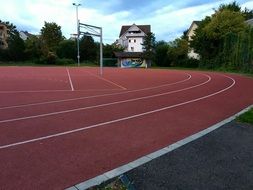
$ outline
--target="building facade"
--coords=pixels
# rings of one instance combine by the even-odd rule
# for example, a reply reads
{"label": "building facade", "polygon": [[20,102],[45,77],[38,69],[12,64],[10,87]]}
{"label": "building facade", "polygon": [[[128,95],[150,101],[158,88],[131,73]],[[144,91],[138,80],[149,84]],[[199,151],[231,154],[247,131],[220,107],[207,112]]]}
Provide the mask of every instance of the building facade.
{"label": "building facade", "polygon": [[251,26],[252,28],[253,26],[253,19],[250,19],[246,21],[245,20],[246,24],[247,24]]}
{"label": "building facade", "polygon": [[122,26],[120,33],[119,38],[116,43],[118,45],[124,48],[124,52],[116,52],[115,54],[118,59],[118,66],[123,67],[121,68],[138,67],[147,67],[147,65],[146,60],[142,59],[143,47],[144,38],[150,31],[151,33],[151,29],[150,25],[138,25],[134,24],[132,25],[128,25]]}
{"label": "building facade", "polygon": [[[189,42],[192,41],[192,38],[195,34],[195,30],[198,28],[200,21],[193,21],[186,35],[187,35]],[[196,59],[200,59],[200,55],[195,52],[193,48],[189,48],[188,53],[188,57],[191,58]]]}
{"label": "building facade", "polygon": [[0,23],[0,49],[4,49],[8,48],[7,37],[8,39],[8,31],[7,27],[3,24]]}
{"label": "building facade", "polygon": [[26,31],[20,31],[19,34],[20,38],[25,41],[29,38],[33,36],[35,36]]}

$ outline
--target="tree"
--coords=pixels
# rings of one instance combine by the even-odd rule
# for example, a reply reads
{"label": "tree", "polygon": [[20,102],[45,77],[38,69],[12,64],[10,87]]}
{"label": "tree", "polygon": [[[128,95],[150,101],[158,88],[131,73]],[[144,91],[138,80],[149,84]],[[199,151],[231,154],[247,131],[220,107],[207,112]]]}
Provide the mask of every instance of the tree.
{"label": "tree", "polygon": [[114,52],[121,52],[125,49],[123,47],[115,45],[116,44],[105,44],[107,45],[103,45],[103,56],[107,58],[115,58]]}
{"label": "tree", "polygon": [[24,54],[25,46],[24,41],[21,39],[18,33],[14,34],[11,34],[10,39],[8,41],[8,49],[7,49],[9,57],[9,60],[16,61],[21,61],[25,59],[25,52]]}
{"label": "tree", "polygon": [[220,5],[218,10],[215,12],[217,12],[225,10],[229,10],[235,12],[239,12],[243,14],[243,16],[245,19],[246,20],[253,18],[253,10],[250,10],[246,8],[243,11],[241,8],[239,4],[235,1],[233,2],[228,4],[224,4]]}
{"label": "tree", "polygon": [[150,32],[144,37],[143,48],[144,52],[143,53],[143,59],[146,59],[147,61],[147,65],[150,66],[151,66],[151,62],[154,60],[155,54],[154,50],[155,48],[155,35],[151,32]]}
{"label": "tree", "polygon": [[232,2],[228,4],[221,4],[218,9],[217,11],[216,9],[216,12],[220,12],[226,10],[232,11],[235,12],[241,12],[241,8],[239,4],[235,1]]}
{"label": "tree", "polygon": [[248,10],[250,9],[245,8],[242,12],[245,19],[246,20],[252,19],[253,17],[253,10]]}
{"label": "tree", "polygon": [[9,22],[4,22],[0,20],[0,23],[4,24],[8,29],[8,39],[7,37],[8,48],[5,50],[1,50],[0,54],[1,59],[8,61],[20,61],[25,59],[25,55],[24,53],[25,47],[24,42],[20,37],[15,25]]}
{"label": "tree", "polygon": [[175,66],[185,66],[185,65],[187,61],[188,45],[188,41],[186,39],[182,38],[178,38],[172,42],[169,43],[169,48],[167,53],[170,61],[171,62],[170,65]]}
{"label": "tree", "polygon": [[164,41],[160,41],[156,43],[155,48],[155,62],[157,66],[161,66],[163,67],[170,66],[170,63],[167,52],[168,52],[169,46],[170,45],[166,42]]}
{"label": "tree", "polygon": [[216,13],[212,18],[210,22],[203,29],[209,39],[219,40],[223,38],[227,33],[231,32],[235,33],[239,33],[245,30],[246,29],[246,25],[244,22],[244,18],[242,13],[228,10],[226,9]]}
{"label": "tree", "polygon": [[81,61],[86,60],[90,61],[94,61],[98,60],[99,50],[99,46],[94,40],[91,36],[83,36],[80,41],[80,57]]}
{"label": "tree", "polygon": [[56,24],[57,23],[51,22],[53,23],[45,22],[44,25],[41,30],[41,38],[45,47],[48,51],[55,52],[59,44],[63,39],[63,36],[61,31],[61,27]]}
{"label": "tree", "polygon": [[244,68],[244,70],[250,70],[250,64],[252,64],[252,45],[251,41],[252,35],[251,33],[252,29],[245,24],[245,20],[253,17],[253,10],[247,10],[249,9],[242,10],[238,3],[237,4],[235,1],[229,4],[222,4],[215,12],[211,17],[207,17],[203,20],[201,22],[199,26],[195,31],[195,35],[190,42],[190,46],[199,54],[201,58],[200,65],[209,68],[216,68],[220,67],[232,69],[239,69]]}
{"label": "tree", "polygon": [[57,50],[57,54],[59,57],[60,58],[66,58],[76,60],[77,56],[77,51],[76,42],[72,40],[64,40],[60,42],[58,47]]}
{"label": "tree", "polygon": [[39,59],[41,57],[42,53],[42,43],[40,38],[39,40],[39,38],[35,36],[32,36],[28,38],[25,42],[25,52],[27,56],[28,59]]}
{"label": "tree", "polygon": [[187,30],[183,31],[183,35],[180,37],[183,39],[188,40],[188,38],[187,34],[189,30],[188,28]]}
{"label": "tree", "polygon": [[18,33],[17,28],[16,30],[16,26],[11,23],[7,21],[7,22],[0,20],[0,24],[4,24],[8,29],[8,35],[13,35]]}
{"label": "tree", "polygon": [[193,37],[193,41],[190,42],[190,46],[198,53],[199,53],[202,61],[206,67],[212,68],[216,67],[220,67],[222,63],[222,57],[223,57],[222,53],[224,41],[225,36],[229,33],[233,33],[238,34],[242,32],[246,29],[246,23],[245,25],[244,20],[243,14],[237,10],[235,4],[229,8],[224,8],[224,6],[217,11],[210,17],[206,17],[201,23],[195,32],[195,36]]}
{"label": "tree", "polygon": [[199,54],[202,59],[208,58],[213,56],[213,43],[216,43],[211,40],[207,38],[207,35],[204,29],[207,24],[211,22],[211,17],[209,17],[207,16],[206,18],[202,20],[198,27],[195,31],[195,35],[191,38],[194,40],[190,41],[190,47],[194,49],[195,52]]}

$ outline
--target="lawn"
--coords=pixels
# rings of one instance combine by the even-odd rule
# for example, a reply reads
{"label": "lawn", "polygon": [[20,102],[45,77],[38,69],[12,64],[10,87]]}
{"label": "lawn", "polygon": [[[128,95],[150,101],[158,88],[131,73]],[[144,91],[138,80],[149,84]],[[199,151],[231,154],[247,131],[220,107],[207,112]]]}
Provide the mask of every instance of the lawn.
{"label": "lawn", "polygon": [[253,125],[253,108],[251,109],[245,113],[241,115],[238,117],[237,117],[236,121],[244,123],[248,123]]}

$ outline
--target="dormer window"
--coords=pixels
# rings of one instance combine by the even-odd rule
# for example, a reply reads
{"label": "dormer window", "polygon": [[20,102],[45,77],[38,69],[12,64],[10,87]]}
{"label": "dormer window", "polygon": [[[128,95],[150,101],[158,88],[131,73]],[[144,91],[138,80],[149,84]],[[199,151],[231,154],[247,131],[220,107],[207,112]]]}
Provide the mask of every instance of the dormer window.
{"label": "dormer window", "polygon": [[133,34],[137,34],[142,32],[139,30],[137,31],[130,31],[127,33]]}

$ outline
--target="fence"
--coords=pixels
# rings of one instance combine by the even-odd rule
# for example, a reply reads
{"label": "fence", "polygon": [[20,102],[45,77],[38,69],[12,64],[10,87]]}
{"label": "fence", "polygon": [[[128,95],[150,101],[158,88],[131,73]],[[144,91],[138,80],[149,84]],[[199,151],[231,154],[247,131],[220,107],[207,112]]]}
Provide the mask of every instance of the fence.
{"label": "fence", "polygon": [[103,58],[103,66],[108,67],[117,67],[117,58]]}
{"label": "fence", "polygon": [[245,32],[239,34],[229,33],[225,36],[224,40],[223,51],[223,67],[233,70],[237,70],[245,72],[253,72],[253,28],[251,27]]}

